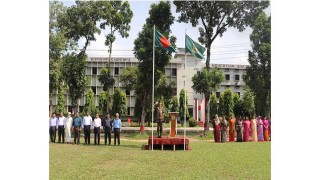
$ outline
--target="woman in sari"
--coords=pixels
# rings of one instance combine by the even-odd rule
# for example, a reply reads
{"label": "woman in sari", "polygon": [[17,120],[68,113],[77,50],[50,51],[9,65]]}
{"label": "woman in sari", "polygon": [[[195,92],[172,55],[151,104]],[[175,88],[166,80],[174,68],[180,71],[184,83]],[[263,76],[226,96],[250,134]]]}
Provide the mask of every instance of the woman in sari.
{"label": "woman in sari", "polygon": [[259,142],[263,142],[264,141],[263,132],[263,122],[261,118],[261,116],[259,116],[257,122],[257,130],[258,140]]}
{"label": "woman in sari", "polygon": [[251,132],[252,138],[251,136],[252,142],[257,142],[257,125],[255,117],[253,115],[253,119],[251,119]]}
{"label": "woman in sari", "polygon": [[236,121],[236,125],[237,139],[236,141],[238,142],[242,142],[242,125],[241,116],[238,116],[238,117]]}
{"label": "woman in sari", "polygon": [[264,136],[264,141],[269,141],[269,122],[266,117],[265,117],[263,121]]}
{"label": "woman in sari", "polygon": [[220,121],[217,115],[216,114],[213,124],[214,128],[213,126],[214,130],[214,138],[215,142],[220,142]]}
{"label": "woman in sari", "polygon": [[221,132],[221,142],[224,142],[222,143],[226,142],[226,137],[227,125],[227,121],[223,115],[223,118],[221,122],[221,128],[220,126]]}
{"label": "woman in sari", "polygon": [[235,130],[235,119],[232,119],[230,116],[229,121],[229,142],[234,142]]}
{"label": "woman in sari", "polygon": [[250,123],[247,117],[246,117],[244,122],[243,123],[243,127],[244,131],[242,132],[244,132],[243,137],[244,142],[249,142],[250,130]]}

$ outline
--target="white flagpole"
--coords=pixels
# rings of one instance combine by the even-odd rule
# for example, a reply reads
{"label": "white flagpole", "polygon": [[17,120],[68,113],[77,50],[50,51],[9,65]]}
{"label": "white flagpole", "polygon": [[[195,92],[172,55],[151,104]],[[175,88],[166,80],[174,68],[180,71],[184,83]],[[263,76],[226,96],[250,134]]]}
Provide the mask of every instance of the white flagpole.
{"label": "white flagpole", "polygon": [[154,24],[153,31],[153,78],[152,93],[152,152],[153,150],[153,130],[154,114],[154,77],[155,61],[155,26]]}
{"label": "white flagpole", "polygon": [[[186,73],[187,73],[186,68],[186,48],[185,46],[185,82],[184,84],[185,88],[184,86],[185,90],[185,104],[184,102],[185,107],[184,110],[185,108],[184,115],[184,152],[186,149],[186,108],[189,108],[187,107],[186,107],[186,103],[187,99],[186,101],[187,94],[186,85],[187,81],[186,78],[187,74]],[[186,36],[186,28],[185,30],[185,38]]]}

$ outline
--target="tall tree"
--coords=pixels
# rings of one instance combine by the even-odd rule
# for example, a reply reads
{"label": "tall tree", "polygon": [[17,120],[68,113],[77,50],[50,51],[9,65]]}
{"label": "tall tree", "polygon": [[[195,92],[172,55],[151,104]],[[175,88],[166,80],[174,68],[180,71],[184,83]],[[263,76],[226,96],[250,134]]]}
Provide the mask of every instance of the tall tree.
{"label": "tall tree", "polygon": [[234,116],[237,117],[240,115],[243,116],[244,109],[243,105],[243,101],[236,92],[235,94],[234,92],[233,99],[234,106],[233,110]]}
{"label": "tall tree", "polygon": [[86,95],[84,108],[84,112],[87,112],[92,115],[96,113],[96,109],[95,105],[94,96],[93,90],[90,88]]}
{"label": "tall tree", "polygon": [[[109,68],[102,68],[100,74],[98,78],[99,82],[102,84],[103,90],[104,91],[107,93],[109,93],[108,91],[110,87],[111,87],[115,84],[115,80],[114,79],[111,75],[111,72]],[[110,99],[108,98],[107,97],[105,106],[106,108],[106,112],[109,112],[109,107]]]}
{"label": "tall tree", "polygon": [[228,88],[224,91],[223,104],[224,114],[227,120],[228,119],[230,118],[228,117],[232,117],[234,105],[233,98],[233,94],[230,88]]}
{"label": "tall tree", "polygon": [[247,26],[252,24],[252,19],[269,6],[269,1],[174,1],[173,3],[177,6],[176,12],[181,13],[178,19],[178,22],[183,22],[187,23],[190,22],[194,28],[195,27],[200,24],[199,29],[200,35],[199,39],[198,39],[200,43],[204,44],[207,49],[207,53],[206,68],[209,69],[209,65],[211,52],[211,46],[214,41],[218,36],[222,36],[224,32],[226,32],[228,28],[232,27],[238,29],[241,33]]}
{"label": "tall tree", "polygon": [[254,97],[254,96],[251,90],[249,89],[251,88],[246,87],[244,88],[245,92],[244,90],[243,102],[244,116],[246,116],[250,118],[254,115],[255,115]]}
{"label": "tall tree", "polygon": [[[157,4],[153,3],[149,11],[149,16],[146,20],[146,22],[143,26],[142,31],[139,32],[137,38],[134,42],[134,53],[137,58],[140,62],[138,67],[140,72],[138,78],[138,83],[136,83],[140,85],[136,88],[136,93],[141,94],[141,99],[136,100],[141,102],[142,109],[141,120],[141,132],[145,131],[144,130],[144,125],[146,113],[147,109],[152,109],[152,104],[147,103],[151,96],[152,89],[153,59],[153,26],[155,25],[156,29],[160,32],[165,36],[168,37],[169,33],[171,32],[170,27],[173,23],[174,19],[174,16],[172,16],[170,2],[161,1]],[[159,48],[155,48],[155,79],[154,84],[157,85],[161,75],[158,71],[164,72],[164,69],[171,57],[171,52]],[[174,47],[176,38],[170,37],[170,42]]]}
{"label": "tall tree", "polygon": [[134,89],[137,84],[138,79],[138,75],[139,71],[138,72],[138,67],[134,66],[130,66],[132,67],[127,67],[123,69],[122,73],[120,75],[120,82],[125,90],[130,91]]}
{"label": "tall tree", "polygon": [[255,106],[257,115],[261,115],[263,116],[270,115],[271,99],[271,37],[271,16],[267,17],[266,13],[261,13],[258,18],[254,21],[252,34],[250,35],[250,39],[252,43],[252,51],[249,51],[248,60],[251,65],[247,67],[243,78],[246,84],[252,91],[255,97]]}
{"label": "tall tree", "polygon": [[99,112],[102,114],[106,114],[107,112],[107,107],[106,109],[107,101],[109,99],[109,95],[108,92],[104,91],[101,91],[99,97]]}
{"label": "tall tree", "polygon": [[223,116],[224,114],[224,94],[223,91],[220,95],[218,109],[218,116]]}
{"label": "tall tree", "polygon": [[59,22],[59,27],[64,30],[64,36],[69,39],[77,43],[82,37],[86,40],[84,45],[78,54],[68,51],[68,53],[64,59],[63,68],[64,66],[63,74],[67,82],[70,100],[73,106],[78,110],[74,110],[79,112],[79,100],[84,93],[86,89],[86,84],[87,82],[85,73],[86,63],[86,50],[91,41],[96,41],[95,34],[100,34],[100,29],[96,27],[96,23],[98,22],[99,18],[99,14],[96,10],[96,2],[92,1],[75,1],[76,4],[68,8],[66,14],[58,18]]}
{"label": "tall tree", "polygon": [[126,106],[127,101],[125,92],[119,89],[120,88],[115,88],[115,91],[113,95],[113,103],[112,110],[113,114],[118,113],[119,113],[120,116],[126,116],[127,114],[127,104]]}
{"label": "tall tree", "polygon": [[217,69],[218,68],[213,68],[209,70],[205,68],[204,68],[192,77],[193,86],[192,87],[197,93],[201,93],[205,95],[206,107],[205,109],[206,113],[205,124],[208,125],[204,128],[207,129],[209,128],[209,123],[208,123],[210,116],[209,111],[210,113],[210,96],[212,92],[216,91],[216,89],[220,87],[220,83],[224,81],[224,79],[223,72]]}
{"label": "tall tree", "polygon": [[119,33],[122,38],[126,38],[129,36],[130,26],[131,20],[133,16],[133,13],[130,8],[130,4],[126,0],[125,2],[119,1],[98,1],[96,2],[97,6],[97,11],[99,12],[100,20],[103,21],[99,24],[101,29],[106,29],[106,27],[110,27],[110,33],[106,35],[105,45],[109,47],[108,51],[109,53],[109,62],[108,64],[110,69],[111,54],[112,52],[112,45],[116,38],[115,36],[115,32],[119,31]]}
{"label": "tall tree", "polygon": [[55,112],[56,114],[60,114],[60,112],[63,112],[65,115],[66,111],[65,105],[64,94],[64,90],[61,88],[59,88],[58,99],[57,106],[56,104]]}
{"label": "tall tree", "polygon": [[[179,96],[179,103],[180,101],[179,108],[180,122],[184,122],[185,109],[186,111],[186,119],[188,120],[190,117],[188,107],[188,95],[186,98],[186,104],[185,101],[185,95],[186,93],[184,89],[181,89]],[[183,124],[185,123],[180,123]]]}
{"label": "tall tree", "polygon": [[210,97],[210,118],[211,120],[215,118],[215,116],[218,112],[218,108],[217,99],[215,94],[212,94]]}
{"label": "tall tree", "polygon": [[66,50],[72,48],[74,44],[68,39],[64,35],[63,29],[59,27],[60,22],[59,19],[66,14],[67,9],[62,2],[56,1],[50,1],[49,4],[49,87],[50,115],[53,110],[52,103],[53,97],[56,93],[59,87],[64,86],[64,81],[63,77],[61,73],[62,66],[61,66],[64,54],[65,54]]}
{"label": "tall tree", "polygon": [[74,53],[70,54],[67,54],[65,58],[64,57],[63,68],[63,75],[68,86],[69,98],[70,101],[73,106],[75,112],[79,111],[79,100],[82,96],[84,93],[86,89],[87,81],[85,70],[86,64],[86,55],[81,54],[80,56]]}
{"label": "tall tree", "polygon": [[172,103],[171,112],[179,112],[179,102],[177,96],[174,96],[173,99]]}

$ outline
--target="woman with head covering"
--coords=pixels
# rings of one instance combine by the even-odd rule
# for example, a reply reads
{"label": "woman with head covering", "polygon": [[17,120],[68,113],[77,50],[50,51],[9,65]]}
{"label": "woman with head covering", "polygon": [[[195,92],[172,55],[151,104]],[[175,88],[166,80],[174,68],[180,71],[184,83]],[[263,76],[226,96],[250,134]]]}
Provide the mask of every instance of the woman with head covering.
{"label": "woman with head covering", "polygon": [[264,141],[269,141],[269,122],[266,117],[265,117],[263,121],[264,136]]}
{"label": "woman with head covering", "polygon": [[224,142],[222,143],[226,142],[226,137],[227,125],[227,121],[223,115],[223,118],[221,122],[221,128],[220,126],[221,130],[221,142]]}
{"label": "woman with head covering", "polygon": [[259,116],[257,122],[257,130],[258,140],[259,142],[263,142],[264,141],[263,132],[263,122],[261,118],[261,116]]}
{"label": "woman with head covering", "polygon": [[243,130],[244,134],[243,137],[244,142],[249,142],[250,130],[250,122],[246,116],[244,123],[243,121],[243,126],[244,132]]}
{"label": "woman with head covering", "polygon": [[236,119],[236,125],[237,139],[236,141],[238,142],[242,142],[242,123],[241,116],[237,116],[239,117]]}
{"label": "woman with head covering", "polygon": [[251,124],[250,122],[251,126],[251,136],[252,134],[251,138],[252,142],[257,142],[257,125],[256,120],[254,115],[252,119],[251,120]]}
{"label": "woman with head covering", "polygon": [[218,117],[218,115],[216,115],[213,123],[214,128],[213,126],[214,130],[214,138],[215,142],[220,142],[220,121]]}
{"label": "woman with head covering", "polygon": [[234,119],[230,117],[229,120],[229,142],[234,142],[235,130],[235,119]]}

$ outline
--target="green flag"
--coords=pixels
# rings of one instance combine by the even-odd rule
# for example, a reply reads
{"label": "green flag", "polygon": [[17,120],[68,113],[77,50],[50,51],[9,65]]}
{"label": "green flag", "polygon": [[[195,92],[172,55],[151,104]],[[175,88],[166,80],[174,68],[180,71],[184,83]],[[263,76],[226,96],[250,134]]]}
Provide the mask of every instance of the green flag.
{"label": "green flag", "polygon": [[202,59],[204,59],[204,55],[203,54],[206,49],[206,48],[203,47],[194,41],[187,35],[185,37],[185,46],[186,52],[188,52],[192,54],[196,57]]}
{"label": "green flag", "polygon": [[156,30],[155,31],[155,47],[159,47],[163,49],[164,50],[166,50],[172,52],[176,52],[175,48],[171,45],[171,44],[161,33]]}

